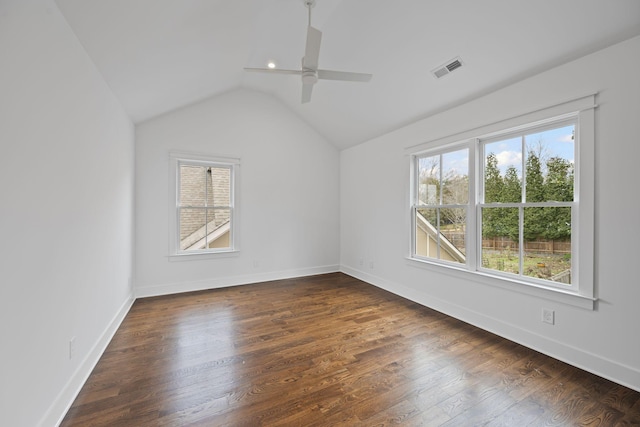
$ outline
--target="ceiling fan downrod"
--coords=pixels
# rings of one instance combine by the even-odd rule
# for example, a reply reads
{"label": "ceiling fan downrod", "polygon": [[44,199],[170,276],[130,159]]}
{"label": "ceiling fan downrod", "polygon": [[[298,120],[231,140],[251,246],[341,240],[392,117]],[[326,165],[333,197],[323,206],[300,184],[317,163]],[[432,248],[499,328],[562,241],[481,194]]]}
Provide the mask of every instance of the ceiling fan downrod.
{"label": "ceiling fan downrod", "polygon": [[315,0],[304,0],[305,6],[306,7],[308,8],[308,26],[311,26],[311,10],[315,5]]}

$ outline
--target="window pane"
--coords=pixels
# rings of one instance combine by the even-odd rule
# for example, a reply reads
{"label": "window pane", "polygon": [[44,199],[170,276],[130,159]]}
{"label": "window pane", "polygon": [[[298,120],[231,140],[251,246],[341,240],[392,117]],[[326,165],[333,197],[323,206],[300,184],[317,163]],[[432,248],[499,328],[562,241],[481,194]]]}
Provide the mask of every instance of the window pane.
{"label": "window pane", "polygon": [[433,208],[422,208],[416,210],[416,215],[415,254],[421,256],[426,257],[437,258],[437,209]]}
{"label": "window pane", "polygon": [[416,255],[453,262],[466,263],[465,253],[466,247],[465,236],[466,208],[447,209],[429,208],[416,210],[416,246],[415,251]]}
{"label": "window pane", "polygon": [[443,154],[442,159],[442,167],[443,173],[442,178],[443,204],[464,204],[468,203],[469,188],[468,169],[468,149]]}
{"label": "window pane", "polygon": [[571,284],[571,207],[542,207],[538,208],[524,208],[524,268],[523,275],[562,283]]}
{"label": "window pane", "polygon": [[205,235],[206,216],[205,209],[181,208],[179,211],[180,237],[180,250],[191,250],[202,249],[205,247],[205,243],[204,239]]}
{"label": "window pane", "polygon": [[521,202],[522,162],[522,142],[521,138],[512,138],[506,140],[485,144],[484,149],[485,154],[484,165],[484,197],[485,203],[506,202],[516,203]]}
{"label": "window pane", "polygon": [[209,197],[207,201],[207,206],[231,206],[230,197],[230,184],[231,172],[230,168],[211,167],[207,169],[207,184]]}
{"label": "window pane", "polygon": [[490,269],[512,273],[519,274],[520,257],[519,252],[519,208],[482,208],[483,239],[482,244],[482,267]]}
{"label": "window pane", "polygon": [[207,209],[207,248],[226,248],[230,247],[230,209]]}
{"label": "window pane", "polygon": [[180,206],[205,206],[205,167],[188,165],[180,165],[180,192],[179,196]]}
{"label": "window pane", "polygon": [[[576,126],[570,125],[525,136],[527,155],[527,202],[550,201],[573,201],[575,146],[574,135]],[[531,164],[531,172],[529,170]]]}
{"label": "window pane", "polygon": [[440,249],[439,258],[445,260],[454,262],[465,263],[466,245],[465,238],[466,212],[466,208],[448,208],[446,209],[440,209]]}
{"label": "window pane", "polygon": [[440,170],[440,156],[433,156],[429,157],[422,157],[418,159],[418,203],[432,205],[439,204]]}
{"label": "window pane", "polygon": [[545,207],[547,226],[545,232],[545,237],[549,239],[571,241],[571,233],[572,227],[571,222],[572,212],[572,207]]}

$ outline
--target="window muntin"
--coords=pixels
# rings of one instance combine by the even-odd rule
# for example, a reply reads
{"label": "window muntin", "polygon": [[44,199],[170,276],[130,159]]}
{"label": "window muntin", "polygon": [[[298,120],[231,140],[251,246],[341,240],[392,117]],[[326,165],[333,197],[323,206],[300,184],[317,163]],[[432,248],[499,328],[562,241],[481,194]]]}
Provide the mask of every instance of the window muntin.
{"label": "window muntin", "polygon": [[175,158],[174,160],[176,183],[176,203],[174,207],[176,230],[174,234],[172,253],[179,255],[224,252],[234,251],[234,177],[237,164],[223,162],[200,160],[196,158]]}

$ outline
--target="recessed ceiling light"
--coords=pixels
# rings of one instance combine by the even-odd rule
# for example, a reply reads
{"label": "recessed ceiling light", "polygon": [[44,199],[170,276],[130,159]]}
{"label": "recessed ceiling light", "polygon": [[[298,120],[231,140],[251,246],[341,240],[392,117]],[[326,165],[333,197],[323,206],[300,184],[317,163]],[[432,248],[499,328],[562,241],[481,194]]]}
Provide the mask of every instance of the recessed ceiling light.
{"label": "recessed ceiling light", "polygon": [[267,63],[267,67],[270,69],[274,69],[276,66],[275,62],[274,61],[270,61]]}

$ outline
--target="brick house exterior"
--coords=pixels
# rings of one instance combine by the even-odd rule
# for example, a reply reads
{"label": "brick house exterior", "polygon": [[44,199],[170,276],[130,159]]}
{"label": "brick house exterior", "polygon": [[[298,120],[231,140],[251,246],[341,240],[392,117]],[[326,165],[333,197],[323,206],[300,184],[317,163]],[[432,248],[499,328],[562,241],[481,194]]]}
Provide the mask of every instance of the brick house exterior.
{"label": "brick house exterior", "polygon": [[192,250],[210,248],[220,248],[229,247],[230,243],[231,191],[231,169],[227,167],[216,167],[182,164],[180,168],[180,208],[179,212],[180,232],[180,250]]}

